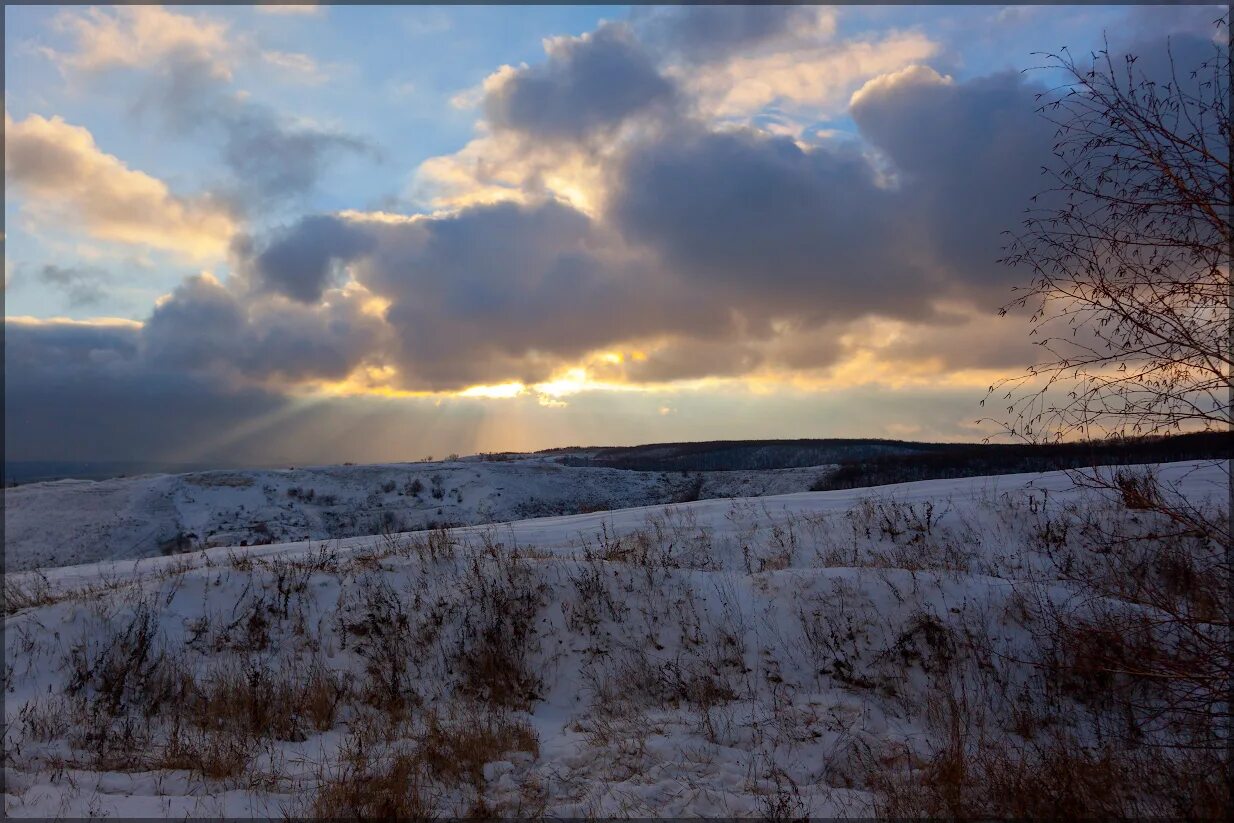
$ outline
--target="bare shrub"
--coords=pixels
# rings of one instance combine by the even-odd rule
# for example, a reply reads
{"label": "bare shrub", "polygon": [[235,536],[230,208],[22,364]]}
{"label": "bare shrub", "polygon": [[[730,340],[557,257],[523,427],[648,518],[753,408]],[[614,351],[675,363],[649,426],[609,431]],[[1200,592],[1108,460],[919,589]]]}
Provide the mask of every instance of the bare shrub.
{"label": "bare shrub", "polygon": [[395,714],[401,713],[419,702],[412,678],[411,666],[416,654],[415,638],[412,632],[413,621],[404,598],[380,575],[370,574],[360,579],[357,588],[357,609],[340,613],[338,620],[344,638],[354,638],[357,652],[364,661],[367,679],[359,688],[360,697],[367,703]]}
{"label": "bare shrub", "polygon": [[760,809],[763,821],[808,821],[810,817],[810,808],[801,795],[800,787],[784,769],[771,764],[767,773],[767,780],[771,783],[770,790],[760,798]]}
{"label": "bare shrub", "polygon": [[1114,476],[1114,483],[1121,492],[1124,503],[1129,510],[1151,510],[1161,505],[1160,491],[1152,474],[1145,472],[1135,472],[1128,470],[1117,470]]}
{"label": "bare shrub", "polygon": [[80,645],[70,651],[72,675],[65,691],[68,696],[85,695],[95,709],[115,718],[136,709],[147,715],[157,714],[166,705],[183,702],[192,682],[186,671],[163,650],[159,637],[160,630],[155,610],[146,601],[138,601],[129,622],[101,639],[99,651],[92,655],[88,646]]}
{"label": "bare shrub", "polygon": [[525,566],[507,556],[496,558],[496,573],[490,578],[483,569],[478,555],[472,560],[472,570],[466,581],[459,646],[454,659],[460,693],[488,702],[518,708],[526,708],[539,697],[540,678],[529,664],[537,640],[535,620],[541,608],[543,596],[537,583]]}

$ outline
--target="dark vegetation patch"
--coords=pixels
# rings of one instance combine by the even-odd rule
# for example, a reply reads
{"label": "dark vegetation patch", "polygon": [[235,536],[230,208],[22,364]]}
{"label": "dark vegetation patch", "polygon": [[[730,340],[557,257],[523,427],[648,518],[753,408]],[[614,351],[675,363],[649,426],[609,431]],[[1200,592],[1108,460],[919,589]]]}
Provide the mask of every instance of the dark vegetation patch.
{"label": "dark vegetation patch", "polygon": [[840,468],[817,483],[815,490],[858,487],[913,480],[1066,469],[1097,465],[1152,463],[1211,458],[1229,459],[1230,451],[1225,433],[1191,434],[1050,444],[1004,444],[936,443],[882,439],[818,439],[719,441],[579,449],[550,449],[541,453],[563,455],[558,461],[566,466],[611,468],[639,471],[714,471],[769,470],[838,464]]}
{"label": "dark vegetation patch", "polygon": [[865,487],[920,480],[1050,471],[1108,465],[1129,465],[1203,459],[1231,459],[1230,441],[1227,433],[1211,432],[1159,437],[1127,438],[1052,444],[908,444],[922,449],[915,452],[846,458],[840,461],[837,469],[819,478],[811,488],[816,491]]}

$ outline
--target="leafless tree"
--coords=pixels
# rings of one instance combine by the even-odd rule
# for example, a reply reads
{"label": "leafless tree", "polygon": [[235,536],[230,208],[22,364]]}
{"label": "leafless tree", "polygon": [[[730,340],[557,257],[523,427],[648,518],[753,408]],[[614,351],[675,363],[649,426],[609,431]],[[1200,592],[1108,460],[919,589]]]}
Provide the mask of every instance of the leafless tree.
{"label": "leafless tree", "polygon": [[[1211,53],[1185,67],[1167,50],[1164,72],[1144,70],[1134,54],[1115,59],[1107,49],[1082,62],[1067,51],[1045,55],[1044,69],[1065,79],[1038,97],[1041,113],[1057,127],[1048,188],[1035,198],[1019,231],[1011,233],[1003,262],[1032,272],[1032,280],[1002,312],[1028,310],[1044,356],[1038,364],[989,388],[1006,402],[1006,429],[1028,440],[1227,429],[1231,422],[1231,141],[1228,19],[1214,21],[1227,42],[1213,42]],[[1234,559],[1228,509],[1218,503],[1198,506],[1160,483],[1155,473],[1096,468],[1073,473],[1077,483],[1120,494],[1135,522],[1147,517],[1156,543],[1144,550],[1134,542],[1094,533],[1090,539],[1111,573],[1068,581],[1093,603],[1130,602],[1136,610],[1103,612],[1083,626],[1067,615],[1052,622],[1054,645],[1079,637],[1093,640],[1076,661],[1059,664],[1144,689],[1151,702],[1135,701],[1141,715],[1200,721],[1200,734],[1191,744],[1222,751],[1227,803],[1234,788],[1234,732],[1231,725]],[[1169,641],[1150,648],[1149,634]]]}
{"label": "leafless tree", "polygon": [[[1030,270],[1033,279],[1002,312],[1028,309],[1044,358],[1021,375],[995,383],[987,398],[1002,394],[1012,433],[1031,440],[1109,434],[1150,434],[1181,430],[1224,428],[1230,424],[1231,372],[1230,325],[1231,181],[1228,47],[1214,42],[1212,53],[1196,65],[1178,66],[1173,52],[1168,54],[1168,77],[1151,77],[1136,56],[1112,57],[1108,49],[1083,62],[1067,51],[1041,55],[1051,76],[1062,73],[1064,82],[1038,95],[1039,112],[1057,127],[1052,163],[1044,169],[1050,187],[1035,197],[1019,232],[1011,232],[1003,263]],[[1218,31],[1229,32],[1225,20],[1219,20]]]}

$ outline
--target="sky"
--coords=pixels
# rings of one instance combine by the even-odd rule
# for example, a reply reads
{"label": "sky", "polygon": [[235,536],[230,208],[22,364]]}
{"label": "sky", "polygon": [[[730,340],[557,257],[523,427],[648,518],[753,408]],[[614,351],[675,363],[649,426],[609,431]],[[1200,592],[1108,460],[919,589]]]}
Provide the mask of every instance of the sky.
{"label": "sky", "polygon": [[1034,52],[1110,50],[1191,55],[1214,49],[1216,6],[922,6],[591,6],[416,6],[10,6],[5,8],[5,443],[7,460],[116,460],[266,464],[401,460],[441,454],[687,440],[848,436],[974,441],[997,431],[980,402],[996,379],[1021,372],[1037,358],[1023,313],[997,314],[1030,275],[998,264],[1002,244],[1044,182],[1053,129],[1035,110],[1035,95],[1054,80]]}

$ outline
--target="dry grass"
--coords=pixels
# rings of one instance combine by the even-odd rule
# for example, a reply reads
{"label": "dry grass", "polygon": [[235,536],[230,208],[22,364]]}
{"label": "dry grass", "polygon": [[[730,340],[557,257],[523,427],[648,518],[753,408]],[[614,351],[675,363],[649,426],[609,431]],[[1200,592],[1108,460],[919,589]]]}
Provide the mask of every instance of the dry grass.
{"label": "dry grass", "polygon": [[[70,721],[69,736],[77,748],[92,756],[96,768],[112,770],[187,769],[213,779],[236,777],[245,770],[255,750],[271,741],[302,741],[313,733],[331,729],[349,690],[341,676],[316,662],[228,661],[212,666],[200,675],[189,663],[185,649],[168,652],[153,607],[140,600],[127,618],[96,639],[94,647],[78,646],[71,653],[73,672],[62,707]],[[29,732],[37,736],[50,723],[44,712],[33,712],[24,719]]]}
{"label": "dry grass", "polygon": [[875,768],[869,774],[878,816],[899,819],[1117,819],[1163,817],[1189,819],[1226,819],[1231,797],[1222,775],[1227,765],[1218,757],[1191,752],[1130,750],[1117,745],[1087,746],[1068,733],[1056,732],[1032,744],[1005,738],[972,744],[953,736],[923,768],[910,771]]}
{"label": "dry grass", "polygon": [[376,758],[361,750],[345,748],[336,769],[319,779],[319,787],[310,804],[310,815],[315,818],[337,820],[427,820],[435,817],[435,804],[428,792],[425,763],[413,752],[397,751]]}
{"label": "dry grass", "polygon": [[46,577],[40,573],[33,573],[20,578],[6,576],[4,584],[4,614],[10,615],[27,608],[36,608],[56,602],[59,598],[54,595]]}
{"label": "dry grass", "polygon": [[333,727],[338,707],[347,694],[347,685],[341,677],[318,664],[305,667],[286,667],[273,671],[261,665],[244,666],[233,664],[219,668],[192,689],[185,704],[176,714],[201,729],[234,731],[247,737],[289,741],[304,740],[311,731],[326,731]]}
{"label": "dry grass", "polygon": [[[475,705],[447,713],[430,712],[419,728],[402,727],[413,734],[409,738],[384,747],[372,728],[357,729],[345,742],[337,765],[319,774],[317,791],[310,803],[311,817],[337,819],[429,819],[445,811],[444,806],[461,804],[466,817],[491,816],[495,811],[486,798],[485,766],[521,751],[538,758],[539,744],[534,730],[525,721]],[[539,787],[529,784],[521,794],[518,809],[525,812],[533,805]]]}
{"label": "dry grass", "polygon": [[[1211,817],[1230,802],[1224,744],[1229,668],[1220,655],[1229,621],[1229,580],[1215,548],[1151,508],[1134,508],[1117,497],[1074,508],[989,499],[991,538],[942,507],[873,500],[846,513],[808,518],[733,507],[736,539],[717,538],[685,512],[656,513],[643,528],[621,536],[604,527],[572,558],[502,547],[492,531],[470,545],[446,530],[375,544],[371,552],[340,556],[324,547],[296,558],[234,556],[208,573],[244,586],[234,605],[217,603],[169,639],[159,622],[182,580],[168,576],[156,595],[125,604],[70,651],[64,699],[33,703],[18,716],[29,745],[68,739],[96,770],[185,770],[209,780],[242,785],[260,763],[332,729],[348,732],[304,787],[306,810],[319,818],[535,815],[549,808],[539,776],[559,782],[558,772],[538,764],[539,742],[525,715],[563,672],[576,670],[592,705],[574,720],[595,770],[579,782],[682,779],[684,792],[707,791],[687,767],[670,772],[661,737],[688,741],[701,761],[726,748],[752,753],[748,791],[768,819],[799,819],[828,786],[867,790],[879,815],[898,817]],[[854,733],[804,767],[800,751],[833,732],[850,735],[841,715],[834,726],[802,696],[819,693],[891,720],[884,740]],[[773,575],[811,562],[859,568]],[[967,585],[965,574],[999,574],[1007,586]],[[340,600],[323,608],[313,593],[321,586],[336,586]],[[903,720],[925,722],[925,735],[901,738]],[[995,543],[1025,547],[1016,554],[989,551]],[[23,594],[32,608],[47,600],[36,591]]]}
{"label": "dry grass", "polygon": [[539,757],[539,741],[534,729],[526,722],[503,713],[472,711],[452,716],[429,712],[425,730],[419,741],[419,755],[435,778],[448,782],[463,782],[482,790],[484,782],[483,766],[513,752],[526,752],[535,757]]}

